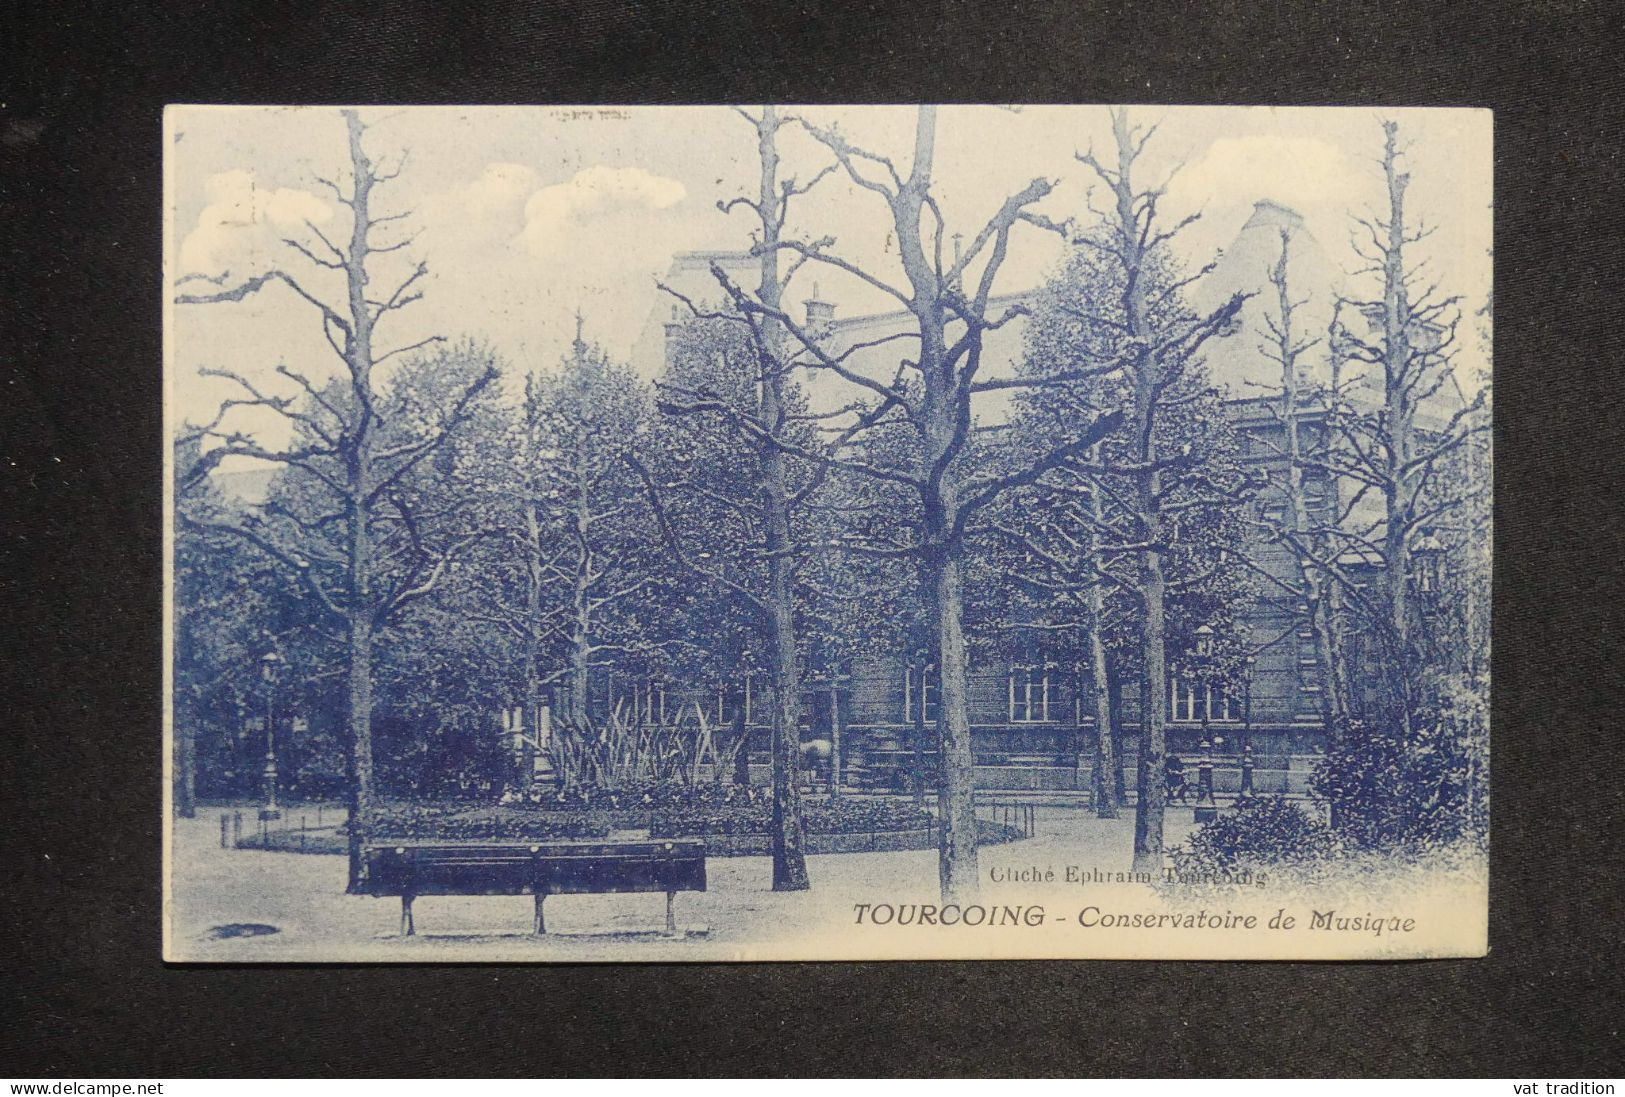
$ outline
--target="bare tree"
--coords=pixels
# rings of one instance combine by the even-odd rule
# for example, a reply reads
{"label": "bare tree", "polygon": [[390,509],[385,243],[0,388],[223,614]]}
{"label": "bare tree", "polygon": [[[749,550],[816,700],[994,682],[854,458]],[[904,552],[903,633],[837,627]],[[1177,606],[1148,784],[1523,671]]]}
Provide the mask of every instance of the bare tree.
{"label": "bare tree", "polygon": [[[432,427],[404,432],[391,430],[381,411],[383,396],[376,370],[385,362],[443,340],[436,335],[379,354],[373,344],[379,323],[421,299],[427,265],[418,261],[387,295],[370,295],[374,257],[403,250],[412,243],[411,235],[384,244],[376,235],[409,213],[376,214],[373,189],[399,176],[406,155],[383,169],[363,147],[366,127],[355,110],[345,110],[351,175],[346,187],[330,179],[318,179],[351,214],[351,236],[342,247],[308,221],[309,239],[283,241],[304,263],[342,275],[347,293],[337,307],[307,287],[305,277],[277,267],[231,285],[229,273],[216,278],[190,277],[221,288],[176,296],[179,305],[236,302],[281,284],[316,312],[326,341],[344,368],[342,383],[332,387],[284,365],[276,373],[296,390],[285,396],[266,391],[239,374],[219,369],[204,372],[232,381],[243,394],[226,400],[212,421],[187,433],[212,445],[183,477],[183,485],[196,484],[228,457],[266,462],[307,479],[334,509],[305,517],[289,510],[239,523],[195,520],[179,510],[181,520],[245,540],[295,574],[314,605],[343,631],[350,758],[349,888],[354,892],[365,888],[363,848],[373,816],[375,795],[372,732],[374,634],[392,617],[433,591],[455,558],[485,531],[438,540],[400,490],[412,470],[447,441],[498,374],[491,362],[441,407]],[[295,440],[278,449],[225,426],[226,416],[241,406],[276,412],[294,428]]]}
{"label": "bare tree", "polygon": [[[1139,487],[1146,460],[1138,436],[1120,432],[1011,498],[997,516],[996,531],[1015,551],[1007,556],[1001,579],[1028,593],[1016,625],[1045,635],[1057,660],[1089,680],[1089,705],[1096,727],[1092,796],[1100,817],[1116,817],[1121,767],[1114,683],[1143,661],[1144,644],[1136,639],[1146,613],[1139,557],[1154,543],[1161,555],[1165,617],[1172,621],[1170,648],[1203,625],[1224,624],[1251,592],[1241,556],[1229,550],[1245,529],[1240,516],[1252,483],[1239,464],[1237,440],[1202,364],[1192,358],[1199,345],[1163,346],[1166,385],[1151,404],[1151,440],[1158,453],[1167,453],[1155,499],[1161,537],[1149,543]],[[1130,336],[1124,302],[1129,272],[1120,258],[1122,236],[1107,224],[1080,241],[1036,301],[1021,369],[1042,376],[1132,362],[1141,343]],[[1104,406],[1132,404],[1135,372],[1126,365],[1107,374],[1023,396],[1017,437],[1030,446],[1045,446],[1066,435],[1074,422]],[[1151,255],[1137,274],[1146,289],[1148,330],[1165,333],[1185,328],[1198,318],[1173,288],[1184,282],[1171,255]]]}
{"label": "bare tree", "polygon": [[[1383,167],[1388,213],[1356,219],[1355,248],[1369,264],[1359,274],[1375,275],[1380,297],[1341,299],[1332,332],[1333,385],[1327,418],[1332,440],[1324,455],[1304,457],[1306,464],[1352,485],[1350,498],[1330,521],[1315,525],[1310,532],[1324,547],[1293,537],[1293,548],[1338,584],[1354,610],[1373,630],[1386,656],[1383,681],[1389,707],[1407,733],[1421,704],[1425,653],[1414,589],[1413,552],[1436,527],[1488,492],[1486,476],[1451,476],[1451,468],[1471,441],[1488,430],[1488,385],[1470,399],[1460,398],[1453,363],[1459,298],[1444,295],[1421,275],[1426,264],[1411,262],[1406,251],[1432,232],[1409,224],[1404,201],[1410,177],[1402,168],[1398,124],[1384,121]],[[1341,561],[1351,554],[1374,562],[1383,572],[1380,602]],[[1374,493],[1382,502],[1381,517],[1362,523],[1354,514],[1358,501]],[[1375,377],[1375,386],[1342,374],[1346,363],[1362,364]],[[1443,415],[1438,409],[1447,397],[1458,397],[1455,411]]]}
{"label": "bare tree", "polygon": [[1081,236],[1079,241],[1102,252],[1120,270],[1119,299],[1108,323],[1120,325],[1123,350],[1121,361],[1129,408],[1126,452],[1096,468],[1074,461],[1074,466],[1095,474],[1094,488],[1108,492],[1117,478],[1126,486],[1117,494],[1127,526],[1106,532],[1116,551],[1131,551],[1139,563],[1133,585],[1141,604],[1140,652],[1143,680],[1133,867],[1136,872],[1160,873],[1163,867],[1163,835],[1166,794],[1163,778],[1168,712],[1167,621],[1168,579],[1165,566],[1173,541],[1175,512],[1240,494],[1241,484],[1213,482],[1196,468],[1190,443],[1173,450],[1159,424],[1173,408],[1204,396],[1181,388],[1206,341],[1229,330],[1247,296],[1239,293],[1213,312],[1193,313],[1175,306],[1178,293],[1213,269],[1211,263],[1184,277],[1157,280],[1157,271],[1170,240],[1200,215],[1194,213],[1164,228],[1158,209],[1168,184],[1141,187],[1135,180],[1136,164],[1156,129],[1132,126],[1125,110],[1111,111],[1116,164],[1109,167],[1088,151],[1077,157],[1105,183],[1112,199],[1103,234]]}
{"label": "bare tree", "polygon": [[[1294,300],[1290,273],[1291,229],[1280,230],[1281,251],[1269,274],[1276,311],[1264,314],[1265,341],[1259,350],[1279,367],[1279,386],[1269,410],[1282,429],[1280,442],[1262,438],[1285,461],[1281,491],[1285,505],[1283,527],[1266,528],[1265,536],[1287,541],[1296,562],[1296,577],[1289,581],[1264,571],[1267,580],[1304,608],[1304,617],[1313,635],[1317,669],[1321,677],[1322,716],[1328,731],[1335,733],[1347,725],[1351,707],[1347,662],[1338,625],[1343,598],[1340,586],[1319,561],[1335,555],[1328,537],[1315,531],[1328,523],[1340,524],[1326,508],[1338,509],[1337,478],[1324,471],[1329,455],[1327,433],[1331,387],[1311,384],[1302,365],[1305,354],[1322,341],[1298,330],[1294,317],[1307,300]],[[1302,553],[1292,546],[1313,546],[1314,554]],[[1313,495],[1305,485],[1312,481],[1322,489]],[[1349,501],[1352,509],[1363,493],[1356,493]]]}
{"label": "bare tree", "polygon": [[[718,490],[683,477],[657,486],[640,464],[652,499],[661,510],[661,524],[674,557],[689,570],[730,591],[757,615],[765,630],[773,687],[771,735],[773,890],[803,890],[809,887],[800,791],[800,717],[803,698],[796,616],[797,573],[809,549],[796,512],[821,487],[827,471],[817,464],[798,473],[791,465],[823,448],[793,392],[780,317],[787,276],[783,271],[780,244],[792,200],[816,184],[825,171],[804,184],[779,175],[778,134],[784,123],[774,106],[764,106],[758,116],[739,110],[755,131],[759,172],[755,197],[740,196],[720,205],[724,212],[743,206],[753,214],[758,275],[753,299],[716,264],[712,273],[735,306],[750,300],[760,308],[710,311],[683,297],[696,320],[737,323],[748,333],[748,391],[725,394],[716,387],[670,376],[662,385],[662,410],[672,416],[708,416],[723,430],[747,440],[754,451],[753,492],[734,492],[722,500],[734,514],[744,513],[761,563],[759,583],[740,573],[731,577],[685,550],[659,501],[661,494],[704,492],[717,502]],[[838,428],[849,439],[880,418],[885,409]]]}
{"label": "bare tree", "polygon": [[[989,300],[1017,225],[1061,229],[1029,208],[1048,194],[1052,185],[1041,178],[1006,200],[958,256],[944,259],[947,227],[931,190],[936,130],[936,108],[922,105],[916,119],[913,159],[906,179],[888,157],[856,147],[835,130],[804,123],[808,133],[830,150],[848,179],[886,202],[908,286],[896,285],[831,251],[833,240],[762,242],[762,250],[788,250],[804,261],[836,268],[895,299],[909,314],[908,330],[884,338],[914,344],[915,358],[903,359],[891,380],[869,376],[849,362],[857,346],[837,354],[825,348],[818,333],[795,321],[775,301],[738,294],[734,304],[744,314],[781,325],[799,346],[798,359],[807,369],[828,371],[853,386],[869,402],[859,419],[897,413],[917,435],[919,456],[911,468],[888,468],[844,455],[801,453],[839,473],[885,480],[903,486],[918,510],[920,538],[909,545],[845,541],[852,550],[882,556],[919,558],[931,601],[941,684],[938,724],[942,826],[939,871],[943,900],[957,902],[974,895],[977,884],[976,826],[973,799],[973,760],[968,715],[966,642],[962,617],[966,532],[970,520],[1005,490],[1035,481],[1067,458],[1083,453],[1122,418],[1110,413],[1081,425],[1076,438],[1027,467],[998,475],[976,476],[965,457],[972,438],[973,400],[978,393],[1044,384],[1038,380],[979,378],[984,335],[1025,312],[1017,305],[993,317]],[[978,260],[982,265],[974,290],[967,292],[960,285]]]}

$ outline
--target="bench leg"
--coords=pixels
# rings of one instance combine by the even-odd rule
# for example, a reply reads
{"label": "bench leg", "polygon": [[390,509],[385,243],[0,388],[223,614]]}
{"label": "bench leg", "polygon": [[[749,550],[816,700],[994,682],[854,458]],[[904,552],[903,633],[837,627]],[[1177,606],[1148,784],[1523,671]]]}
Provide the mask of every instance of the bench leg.
{"label": "bench leg", "polygon": [[545,935],[544,902],[546,895],[542,891],[534,894],[534,916],[533,935]]}
{"label": "bench leg", "polygon": [[412,907],[413,897],[409,895],[401,895],[401,936],[414,936],[415,930]]}
{"label": "bench leg", "polygon": [[674,909],[676,891],[666,891],[666,920],[665,931],[667,936],[676,936],[677,932]]}

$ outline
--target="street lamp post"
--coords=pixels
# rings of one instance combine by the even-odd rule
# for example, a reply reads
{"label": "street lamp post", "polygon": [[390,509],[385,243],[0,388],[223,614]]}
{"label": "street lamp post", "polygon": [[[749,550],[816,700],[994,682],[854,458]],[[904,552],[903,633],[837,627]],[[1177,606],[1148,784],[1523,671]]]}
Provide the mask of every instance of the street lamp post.
{"label": "street lamp post", "polygon": [[1197,654],[1204,672],[1200,678],[1201,728],[1200,756],[1198,774],[1198,794],[1194,809],[1194,821],[1198,823],[1210,822],[1216,819],[1218,811],[1213,784],[1213,745],[1209,731],[1211,691],[1211,674],[1207,672],[1213,652],[1214,629],[1204,623],[1196,630]]}
{"label": "street lamp post", "polygon": [[1440,589],[1442,578],[1442,564],[1445,548],[1432,529],[1426,529],[1412,547],[1411,552],[1413,567],[1412,581],[1417,592],[1426,595],[1436,595]]}
{"label": "street lamp post", "polygon": [[281,656],[273,650],[265,654],[261,660],[262,677],[265,685],[266,703],[266,753],[263,773],[265,796],[265,802],[259,814],[261,819],[268,820],[280,818],[281,813],[276,800],[277,793],[278,773],[275,753],[274,710],[275,688],[283,660]]}
{"label": "street lamp post", "polygon": [[1252,796],[1254,789],[1254,763],[1251,748],[1251,687],[1256,664],[1256,656],[1248,655],[1245,660],[1243,683],[1244,696],[1243,701],[1243,731],[1239,796],[1244,797]]}

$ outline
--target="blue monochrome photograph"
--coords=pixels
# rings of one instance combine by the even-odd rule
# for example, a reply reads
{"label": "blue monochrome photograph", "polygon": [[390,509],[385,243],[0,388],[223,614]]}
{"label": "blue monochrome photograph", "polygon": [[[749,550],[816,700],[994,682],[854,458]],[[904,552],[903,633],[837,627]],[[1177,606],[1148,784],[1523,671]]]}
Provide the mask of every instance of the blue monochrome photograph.
{"label": "blue monochrome photograph", "polygon": [[1492,115],[1453,107],[741,106],[168,107],[165,118],[166,671],[164,957],[177,962],[632,962],[1052,958],[1376,960],[1483,956],[1488,949],[1492,353]]}

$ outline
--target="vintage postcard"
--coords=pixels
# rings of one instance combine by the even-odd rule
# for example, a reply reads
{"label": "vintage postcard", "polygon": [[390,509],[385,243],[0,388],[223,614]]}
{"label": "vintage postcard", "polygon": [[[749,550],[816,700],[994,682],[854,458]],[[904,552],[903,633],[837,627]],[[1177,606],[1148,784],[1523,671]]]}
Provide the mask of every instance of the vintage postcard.
{"label": "vintage postcard", "polygon": [[690,107],[171,107],[166,114],[165,286],[168,549],[165,958],[175,961],[717,961],[924,958],[1389,959],[1480,956],[1488,949],[1492,117],[1479,110],[1124,106],[738,106]]}

